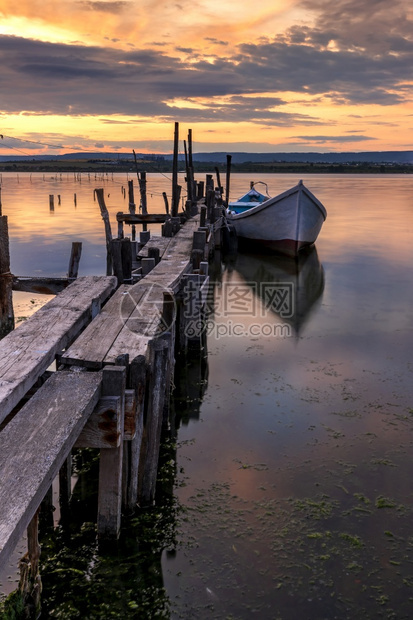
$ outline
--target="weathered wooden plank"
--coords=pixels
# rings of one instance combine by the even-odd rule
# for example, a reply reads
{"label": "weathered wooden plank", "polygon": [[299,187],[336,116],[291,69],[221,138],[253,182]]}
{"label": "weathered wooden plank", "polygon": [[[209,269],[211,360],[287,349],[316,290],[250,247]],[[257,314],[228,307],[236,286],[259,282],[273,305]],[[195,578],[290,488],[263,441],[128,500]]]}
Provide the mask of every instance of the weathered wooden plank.
{"label": "weathered wooden plank", "polygon": [[[61,362],[66,365],[79,365],[97,369],[101,368],[106,357],[113,344],[130,316],[135,310],[146,290],[144,283],[140,286],[122,285],[83,332],[61,357]],[[127,350],[119,353],[127,353]]]}
{"label": "weathered wooden plank", "polygon": [[123,222],[127,224],[131,224],[154,223],[162,223],[166,221],[170,216],[166,214],[135,214],[119,212],[115,215],[118,222]]}
{"label": "weathered wooden plank", "polygon": [[0,422],[4,419],[36,381],[54,360],[56,355],[62,352],[91,320],[96,307],[109,297],[116,287],[116,278],[101,276],[85,276],[78,279],[13,331],[0,341]]}
{"label": "weathered wooden plank", "polygon": [[148,254],[151,248],[158,248],[160,253],[160,259],[167,249],[171,240],[171,238],[156,236],[152,236],[149,240],[144,246],[138,253],[138,257],[148,257]]}
{"label": "weathered wooden plank", "polygon": [[56,295],[65,289],[72,282],[67,278],[47,278],[45,277],[41,278],[21,276],[13,276],[12,286],[14,291],[30,292],[31,293]]}
{"label": "weathered wooden plank", "polygon": [[105,396],[100,399],[75,443],[74,448],[112,448],[119,447],[121,432],[120,424],[121,404],[121,396]]}
{"label": "weathered wooden plank", "polygon": [[55,372],[0,433],[0,565],[5,562],[30,522],[52,482],[68,455],[75,440],[99,399],[102,377],[101,373],[73,372]]}

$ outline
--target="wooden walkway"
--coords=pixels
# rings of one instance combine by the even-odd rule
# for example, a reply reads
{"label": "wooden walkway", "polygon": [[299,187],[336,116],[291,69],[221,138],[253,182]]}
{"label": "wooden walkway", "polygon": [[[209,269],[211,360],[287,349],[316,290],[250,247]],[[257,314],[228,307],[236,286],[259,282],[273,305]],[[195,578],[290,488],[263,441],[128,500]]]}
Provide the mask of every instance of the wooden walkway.
{"label": "wooden walkway", "polygon": [[[39,507],[59,471],[70,471],[70,454],[74,447],[95,447],[100,449],[99,493],[97,523],[99,538],[113,538],[119,534],[122,507],[130,511],[135,508],[139,497],[141,503],[151,503],[154,497],[162,426],[170,391],[176,345],[185,345],[183,289],[189,278],[194,278],[205,287],[207,283],[207,260],[217,241],[206,226],[200,227],[199,217],[192,217],[174,236],[152,238],[139,251],[134,262],[140,265],[135,274],[147,274],[134,284],[118,284],[114,276],[90,276],[77,279],[15,330],[0,341],[0,525],[0,566],[6,561],[24,531],[28,527],[32,579],[36,579],[38,566],[37,517]],[[45,372],[56,359],[57,372]],[[181,333],[175,343],[177,324]]]}

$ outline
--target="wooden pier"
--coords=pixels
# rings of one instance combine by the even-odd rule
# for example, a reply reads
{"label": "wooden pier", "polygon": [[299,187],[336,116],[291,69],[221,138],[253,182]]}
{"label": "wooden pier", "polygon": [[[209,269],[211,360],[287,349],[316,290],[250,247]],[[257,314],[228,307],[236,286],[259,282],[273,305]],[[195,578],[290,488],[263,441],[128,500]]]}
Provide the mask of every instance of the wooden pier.
{"label": "wooden pier", "polygon": [[[188,314],[188,292],[196,297],[195,307],[201,314],[208,282],[208,262],[221,240],[222,208],[209,201],[209,219],[206,206],[191,207],[191,211],[201,211],[196,215],[156,216],[163,224],[163,236],[151,237],[145,226],[154,216],[118,214],[118,238],[107,238],[107,248],[111,249],[114,275],[77,277],[36,313],[0,341],[0,566],[6,562],[25,530],[28,534],[28,554],[24,562],[26,574],[23,590],[31,590],[34,599],[39,589],[39,570],[38,515],[41,504],[56,477],[60,477],[60,498],[67,506],[70,498],[70,461],[72,448],[92,447],[100,449],[97,532],[100,539],[115,538],[119,535],[122,511],[133,512],[139,504],[152,503],[154,499],[162,425],[166,422],[176,351],[187,347],[192,339],[201,345],[201,335],[187,329],[188,321],[201,319]],[[122,226],[144,225],[138,241],[125,238]]]}

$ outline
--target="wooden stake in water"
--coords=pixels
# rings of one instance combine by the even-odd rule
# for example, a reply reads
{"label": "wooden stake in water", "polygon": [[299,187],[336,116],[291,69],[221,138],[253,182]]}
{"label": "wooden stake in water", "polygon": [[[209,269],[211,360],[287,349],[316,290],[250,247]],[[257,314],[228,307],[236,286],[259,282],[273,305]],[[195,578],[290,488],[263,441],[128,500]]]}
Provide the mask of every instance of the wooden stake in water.
{"label": "wooden stake in water", "polygon": [[14,316],[12,294],[12,276],[10,272],[10,258],[9,247],[8,224],[7,216],[2,216],[0,208],[0,339],[14,329]]}

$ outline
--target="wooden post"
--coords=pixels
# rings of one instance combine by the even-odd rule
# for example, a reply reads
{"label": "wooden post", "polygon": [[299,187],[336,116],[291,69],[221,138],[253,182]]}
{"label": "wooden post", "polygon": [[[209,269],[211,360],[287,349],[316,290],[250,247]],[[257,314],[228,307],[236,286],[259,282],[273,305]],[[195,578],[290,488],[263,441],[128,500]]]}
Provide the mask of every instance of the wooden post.
{"label": "wooden post", "polygon": [[122,260],[121,239],[113,239],[111,242],[111,257],[113,273],[117,278],[118,286],[123,283],[123,273]]}
{"label": "wooden post", "polygon": [[139,242],[142,247],[150,240],[150,231],[142,231],[141,233],[140,231]]}
{"label": "wooden post", "polygon": [[197,184],[197,200],[201,200],[204,196],[204,181],[199,181]]}
{"label": "wooden post", "polygon": [[167,370],[169,358],[170,334],[165,333],[162,337],[149,341],[149,360],[150,376],[148,388],[148,402],[146,419],[145,424],[145,443],[141,497],[143,503],[152,503],[155,495],[159,456],[161,433],[162,428],[164,403],[166,394],[169,394],[169,386],[165,386],[165,378],[167,374]]}
{"label": "wooden post", "polygon": [[130,238],[124,238],[122,239],[113,239],[111,245],[111,252],[113,264],[113,272],[117,279],[119,285],[125,282],[130,282],[132,277],[132,250]]}
{"label": "wooden post", "polygon": [[132,273],[132,249],[131,242],[129,238],[122,239],[121,248],[122,269],[123,277],[123,282],[131,283]]}
{"label": "wooden post", "polygon": [[220,194],[220,195],[222,199],[223,189],[223,188],[221,184],[220,173],[218,167],[215,167],[215,169],[217,180],[217,188]]}
{"label": "wooden post", "polygon": [[169,207],[168,198],[166,192],[162,192],[162,195],[164,200],[166,213],[169,214]]}
{"label": "wooden post", "polygon": [[82,249],[82,242],[73,242],[72,245],[68,271],[68,278],[73,279],[77,278]]}
{"label": "wooden post", "polygon": [[200,211],[200,228],[205,227],[206,223],[207,210],[206,206],[201,206]]}
{"label": "wooden post", "polygon": [[228,154],[226,157],[227,162],[226,171],[226,182],[225,199],[225,203],[228,208],[229,203],[230,189],[230,184],[231,164],[232,156]]}
{"label": "wooden post", "polygon": [[120,416],[120,429],[119,446],[115,448],[101,448],[100,453],[99,483],[98,502],[98,513],[97,528],[99,538],[118,538],[121,524],[122,480],[123,445],[124,413],[125,390],[126,384],[126,368],[118,366],[107,366],[103,369],[102,390],[102,396],[117,396],[121,397]]}
{"label": "wooden post", "polygon": [[157,247],[152,247],[148,248],[148,258],[154,258],[155,260],[155,265],[159,263],[160,259],[160,249]]}
{"label": "wooden post", "polygon": [[111,249],[112,236],[109,215],[105,202],[104,197],[104,188],[94,189],[97,198],[101,213],[102,218],[104,222],[105,228],[106,243],[107,253],[107,268],[106,275],[112,275],[113,266],[112,259],[112,247]]}
{"label": "wooden post", "polygon": [[61,516],[61,521],[66,522],[68,518],[69,505],[71,494],[71,483],[72,465],[72,461],[71,452],[69,454],[59,471],[59,501]]}
{"label": "wooden post", "polygon": [[54,195],[49,195],[49,207],[50,211],[54,211]]}
{"label": "wooden post", "polygon": [[206,175],[206,179],[205,186],[206,192],[211,189],[214,190],[213,175],[209,174]]}
{"label": "wooden post", "polygon": [[206,197],[207,217],[209,222],[212,223],[214,222],[214,216],[215,196],[215,192],[213,189],[209,188],[207,191]]}
{"label": "wooden post", "polygon": [[19,589],[26,612],[31,617],[38,618],[40,614],[40,599],[42,588],[41,579],[39,571],[39,562],[41,551],[38,539],[39,509],[38,509],[32,519],[27,529],[27,536],[28,552],[20,561],[20,576]]}
{"label": "wooden post", "polygon": [[10,269],[9,237],[8,232],[8,220],[7,216],[0,215],[0,339],[13,330],[15,325],[14,318],[12,291],[12,286],[13,278]]}
{"label": "wooden post", "polygon": [[141,199],[141,210],[142,214],[146,214],[148,213],[147,208],[147,185],[146,172],[142,171],[139,176],[139,184]]}
{"label": "wooden post", "polygon": [[[129,199],[129,211],[132,215],[136,213],[136,206],[134,197],[134,193],[133,180],[128,181]],[[131,231],[132,241],[135,241],[136,237],[136,226],[132,224]]]}
{"label": "wooden post", "polygon": [[129,180],[131,181],[128,181],[128,185],[129,205],[129,211],[132,215],[136,212],[136,207],[134,199],[134,195],[133,180]]}
{"label": "wooden post", "polygon": [[172,181],[172,200],[171,213],[172,217],[177,216],[178,212],[179,204],[178,189],[178,154],[179,132],[179,123],[175,121],[174,138],[173,160]]}
{"label": "wooden post", "polygon": [[136,506],[138,495],[139,467],[143,433],[143,418],[146,388],[146,376],[147,370],[146,359],[144,355],[139,355],[130,363],[130,386],[135,392],[136,404],[135,435],[133,439],[127,443],[124,447],[128,449],[129,455],[129,459],[126,505],[127,509],[132,512]]}

